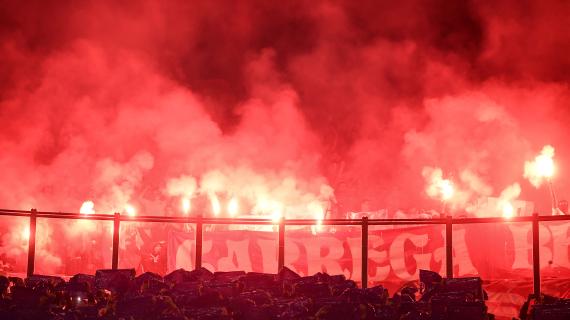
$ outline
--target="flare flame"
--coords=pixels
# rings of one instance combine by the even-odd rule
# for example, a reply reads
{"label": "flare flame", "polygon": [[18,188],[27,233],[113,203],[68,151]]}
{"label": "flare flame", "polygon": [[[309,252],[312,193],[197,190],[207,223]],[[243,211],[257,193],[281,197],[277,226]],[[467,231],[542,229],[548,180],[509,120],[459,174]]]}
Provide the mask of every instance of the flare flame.
{"label": "flare flame", "polygon": [[524,177],[528,179],[531,184],[537,188],[538,188],[546,181],[550,180],[553,176],[555,172],[554,158],[555,150],[551,145],[544,146],[539,155],[535,157],[534,161],[529,161],[525,162],[524,171]]}

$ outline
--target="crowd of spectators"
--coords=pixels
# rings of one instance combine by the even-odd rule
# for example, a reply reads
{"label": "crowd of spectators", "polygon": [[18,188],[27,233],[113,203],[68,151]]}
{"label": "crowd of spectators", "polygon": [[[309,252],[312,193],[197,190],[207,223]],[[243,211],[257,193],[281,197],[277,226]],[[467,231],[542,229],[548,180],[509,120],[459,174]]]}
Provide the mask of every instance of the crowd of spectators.
{"label": "crowd of spectators", "polygon": [[426,271],[421,272],[421,286],[407,286],[390,296],[384,287],[358,288],[357,284],[341,275],[316,274],[312,276],[302,277],[284,267],[278,274],[246,273],[242,271],[212,273],[205,268],[192,271],[178,270],[164,276],[148,272],[135,277],[135,269],[98,270],[95,275],[78,274],[66,281],[59,277],[35,275],[25,279],[0,276],[0,319],[173,319],[387,319],[456,319],[460,316],[466,319],[493,319],[486,311],[485,298],[480,278],[453,279],[442,279],[436,274]]}
{"label": "crowd of spectators", "polygon": [[[150,271],[135,277],[135,269],[98,270],[95,275],[78,274],[66,281],[59,277],[35,275],[25,279],[0,276],[0,319],[42,319],[65,320],[92,319],[160,319],[167,320],[212,319],[336,319],[437,320],[488,320],[495,318],[487,312],[485,301],[487,297],[480,278],[442,279],[437,273],[421,270],[419,282],[407,285],[390,296],[385,287],[359,288],[355,282],[340,275],[317,274],[303,278],[285,267],[278,274],[248,273],[242,271],[213,273],[203,268],[192,271],[177,270],[163,277]],[[521,320],[555,320],[570,319],[570,301],[543,296],[538,300],[529,295],[529,300],[523,305],[519,316]]]}

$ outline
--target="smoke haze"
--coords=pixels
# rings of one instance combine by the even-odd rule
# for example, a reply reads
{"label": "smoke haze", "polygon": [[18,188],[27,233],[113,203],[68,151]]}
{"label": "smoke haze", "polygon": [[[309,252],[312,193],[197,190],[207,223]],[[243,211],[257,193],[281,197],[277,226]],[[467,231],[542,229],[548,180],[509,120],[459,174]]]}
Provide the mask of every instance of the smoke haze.
{"label": "smoke haze", "polygon": [[520,184],[520,198],[536,202],[538,211],[549,210],[548,191],[534,188],[523,176],[525,161],[532,160],[547,143],[555,147],[557,170],[554,183],[561,197],[566,199],[570,186],[565,180],[570,155],[565,142],[568,135],[570,62],[570,3],[563,1],[402,1],[382,3],[375,1],[290,1],[283,3],[250,0],[237,2],[217,1],[0,1],[0,168],[0,208],[78,211],[84,200],[94,200],[96,212],[120,211],[126,203],[134,203],[144,214],[161,214],[185,193],[222,191],[256,202],[268,198],[294,206],[293,215],[333,196],[345,210],[358,210],[362,201],[368,200],[374,208],[437,207],[438,201],[428,197],[422,170],[427,167],[442,168],[443,175],[459,183],[463,203],[483,195],[497,195],[516,182]]}

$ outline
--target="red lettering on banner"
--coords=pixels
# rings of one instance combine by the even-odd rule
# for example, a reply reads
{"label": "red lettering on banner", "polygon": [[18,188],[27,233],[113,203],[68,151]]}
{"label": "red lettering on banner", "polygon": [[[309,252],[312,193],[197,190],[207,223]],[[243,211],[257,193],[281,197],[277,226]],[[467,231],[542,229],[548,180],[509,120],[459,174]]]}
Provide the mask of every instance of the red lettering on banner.
{"label": "red lettering on banner", "polygon": [[[510,270],[531,270],[532,247],[531,242],[531,224],[512,223],[501,227],[473,226],[458,226],[454,228],[453,239],[454,268],[457,276],[480,274],[485,277],[491,279]],[[369,280],[374,282],[417,279],[419,269],[425,268],[443,274],[445,270],[443,240],[444,234],[438,226],[370,230],[368,248],[368,272]],[[299,274],[308,275],[323,271],[333,274],[342,274],[356,281],[361,280],[361,239],[359,233],[352,232],[320,233],[316,237],[303,232],[287,232],[285,252],[285,264]],[[202,265],[212,271],[231,270],[259,271],[273,273],[277,271],[277,238],[273,232],[237,231],[210,231],[203,243]],[[552,223],[540,225],[541,267],[570,267],[569,236],[569,223]],[[194,265],[194,235],[181,232],[174,232],[169,236],[168,255],[168,271],[178,268],[192,269]]]}

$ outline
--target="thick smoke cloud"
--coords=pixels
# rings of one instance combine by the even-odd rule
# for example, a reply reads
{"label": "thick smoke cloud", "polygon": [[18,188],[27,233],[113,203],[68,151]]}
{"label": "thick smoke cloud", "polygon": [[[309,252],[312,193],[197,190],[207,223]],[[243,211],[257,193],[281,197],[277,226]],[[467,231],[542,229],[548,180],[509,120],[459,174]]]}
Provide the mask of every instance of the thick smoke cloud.
{"label": "thick smoke cloud", "polygon": [[287,203],[311,204],[331,197],[330,186],[343,210],[358,210],[364,200],[376,208],[405,209],[440,205],[426,195],[423,168],[440,167],[446,175],[461,184],[466,203],[481,195],[498,195],[509,186],[520,183],[520,198],[537,202],[539,211],[549,210],[548,191],[536,189],[523,178],[524,162],[533,159],[546,143],[556,147],[557,176],[554,183],[563,199],[570,187],[564,180],[569,153],[565,145],[569,115],[570,40],[568,20],[570,5],[562,1],[500,1],[490,3],[434,0],[385,2],[369,1],[292,2],[242,1],[238,2],[140,1],[25,1],[2,1],[0,5],[0,140],[1,156],[0,202],[2,207],[77,211],[84,200],[92,199],[98,212],[121,210],[125,202],[132,202],[145,213],[160,214],[182,196],[179,183],[190,180],[189,190],[224,191],[256,202],[261,195]]}

